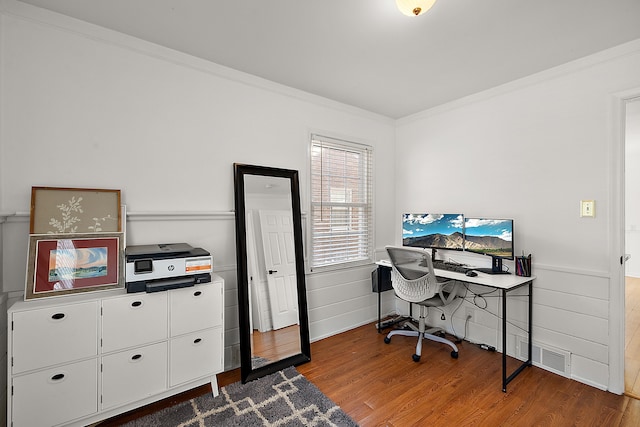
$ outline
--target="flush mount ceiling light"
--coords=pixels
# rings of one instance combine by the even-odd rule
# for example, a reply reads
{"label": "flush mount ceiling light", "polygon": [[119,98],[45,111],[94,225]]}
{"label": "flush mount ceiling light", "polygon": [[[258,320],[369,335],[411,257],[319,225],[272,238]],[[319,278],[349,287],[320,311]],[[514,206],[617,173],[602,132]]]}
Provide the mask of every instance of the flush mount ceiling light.
{"label": "flush mount ceiling light", "polygon": [[417,16],[422,14],[429,10],[434,4],[437,0],[396,0],[397,7],[402,13],[408,16]]}

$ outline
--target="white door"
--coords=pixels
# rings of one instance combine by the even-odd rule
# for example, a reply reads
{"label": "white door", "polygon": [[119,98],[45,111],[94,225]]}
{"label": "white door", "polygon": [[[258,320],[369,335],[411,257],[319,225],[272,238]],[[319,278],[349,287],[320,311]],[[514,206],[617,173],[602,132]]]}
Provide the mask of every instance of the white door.
{"label": "white door", "polygon": [[261,210],[259,213],[265,259],[266,272],[273,325],[273,329],[278,329],[298,323],[297,288],[294,241],[293,234],[292,215],[290,211],[267,211]]}
{"label": "white door", "polygon": [[640,186],[640,174],[637,167],[640,156],[640,97],[625,101],[624,160],[625,164],[624,171],[624,232],[622,236],[625,254],[620,260],[624,274],[621,280],[625,282],[624,303],[625,313],[624,318],[625,324],[622,333],[624,337],[624,377],[625,381],[624,388],[625,394],[636,398],[640,397],[640,367],[638,363],[638,356],[640,352],[640,335],[639,314],[640,303],[638,299],[640,284],[640,198],[637,193]]}

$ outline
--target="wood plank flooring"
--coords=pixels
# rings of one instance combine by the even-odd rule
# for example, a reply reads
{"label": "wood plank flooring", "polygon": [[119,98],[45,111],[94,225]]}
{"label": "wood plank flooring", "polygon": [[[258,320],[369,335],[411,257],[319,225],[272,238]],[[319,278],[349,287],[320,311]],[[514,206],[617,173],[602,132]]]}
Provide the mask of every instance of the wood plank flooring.
{"label": "wood plank flooring", "polygon": [[[425,342],[421,362],[415,363],[411,358],[416,342],[414,338],[395,336],[390,344],[384,344],[384,334],[378,334],[372,323],[311,344],[312,361],[296,368],[363,427],[374,426],[400,427],[413,426],[640,426],[640,401],[599,390],[535,367],[527,368],[509,384],[507,393],[501,392],[501,355],[483,350],[466,342],[459,344],[460,354],[458,359],[451,359],[449,347],[438,343]],[[175,403],[210,391],[206,385],[190,392],[101,423],[99,427],[111,427]],[[221,386],[237,381],[241,377],[238,369],[220,375],[218,379]]]}
{"label": "wood plank flooring", "polygon": [[258,356],[271,361],[280,360],[299,353],[301,348],[300,343],[300,329],[298,325],[293,325],[274,331],[260,332],[256,331],[251,335],[253,356]]}

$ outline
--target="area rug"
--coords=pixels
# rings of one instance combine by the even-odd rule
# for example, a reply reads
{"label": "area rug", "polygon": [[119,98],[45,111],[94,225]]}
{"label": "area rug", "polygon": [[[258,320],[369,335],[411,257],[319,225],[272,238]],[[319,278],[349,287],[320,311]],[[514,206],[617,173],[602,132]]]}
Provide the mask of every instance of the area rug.
{"label": "area rug", "polygon": [[221,388],[219,396],[214,398],[210,393],[124,424],[128,427],[157,426],[161,427],[256,426],[310,426],[327,427],[332,426],[343,427],[357,425],[349,416],[294,368],[291,367],[245,384],[239,382]]}

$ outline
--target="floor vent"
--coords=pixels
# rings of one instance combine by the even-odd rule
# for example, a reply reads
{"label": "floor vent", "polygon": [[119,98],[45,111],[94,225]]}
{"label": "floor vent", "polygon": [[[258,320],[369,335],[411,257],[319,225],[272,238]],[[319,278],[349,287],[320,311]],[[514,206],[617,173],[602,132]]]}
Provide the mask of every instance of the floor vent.
{"label": "floor vent", "polygon": [[[549,346],[545,344],[541,344],[534,341],[532,344],[532,361],[533,365],[537,366],[566,377],[570,377],[570,367],[571,355],[569,352]],[[523,361],[527,359],[528,349],[528,342],[526,338],[517,335],[516,340],[516,357]]]}

